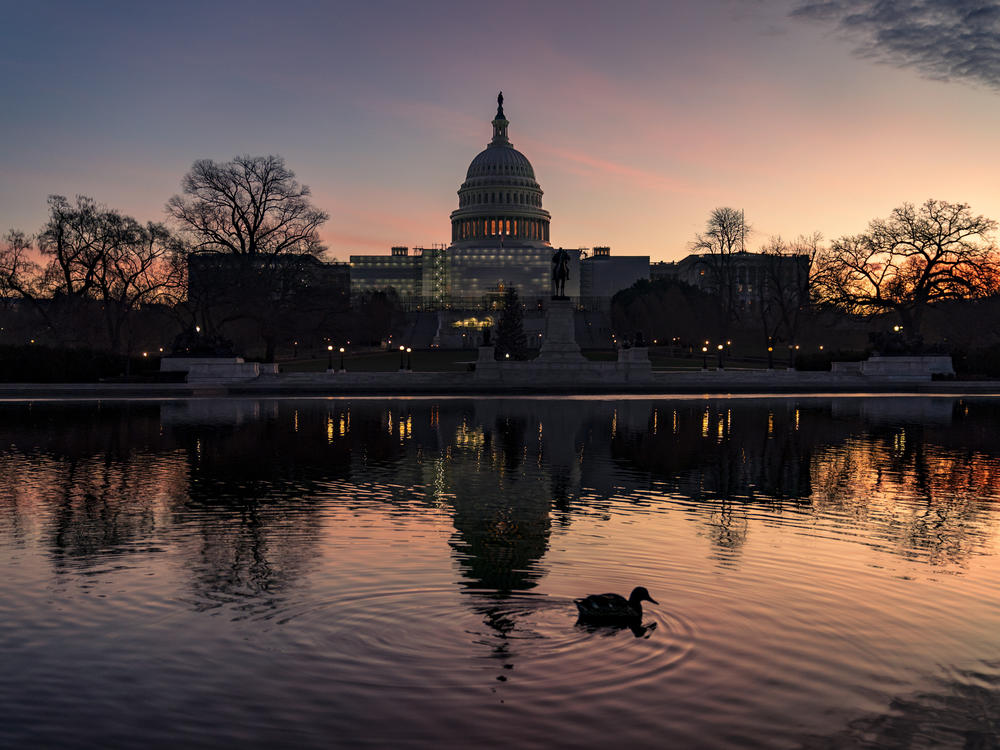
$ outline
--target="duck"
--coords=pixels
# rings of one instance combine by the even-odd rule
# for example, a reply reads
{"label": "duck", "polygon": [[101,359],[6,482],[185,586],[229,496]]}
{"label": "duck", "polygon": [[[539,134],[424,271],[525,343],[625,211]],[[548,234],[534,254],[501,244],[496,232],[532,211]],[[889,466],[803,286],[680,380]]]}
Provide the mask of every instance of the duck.
{"label": "duck", "polygon": [[642,619],[642,601],[648,601],[657,605],[659,603],[651,597],[645,587],[640,586],[633,589],[628,599],[613,593],[597,594],[574,600],[579,612],[580,620],[599,621],[637,621]]}

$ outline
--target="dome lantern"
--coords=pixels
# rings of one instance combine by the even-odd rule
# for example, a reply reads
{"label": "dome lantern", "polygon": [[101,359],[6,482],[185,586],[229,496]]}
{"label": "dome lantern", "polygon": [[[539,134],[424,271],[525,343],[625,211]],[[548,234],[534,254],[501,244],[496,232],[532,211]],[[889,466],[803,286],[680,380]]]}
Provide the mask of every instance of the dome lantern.
{"label": "dome lantern", "polygon": [[501,90],[497,98],[498,105],[496,117],[492,122],[494,130],[493,137],[490,145],[500,145],[504,144],[511,145],[507,135],[507,129],[509,122],[506,118],[503,111],[503,95]]}

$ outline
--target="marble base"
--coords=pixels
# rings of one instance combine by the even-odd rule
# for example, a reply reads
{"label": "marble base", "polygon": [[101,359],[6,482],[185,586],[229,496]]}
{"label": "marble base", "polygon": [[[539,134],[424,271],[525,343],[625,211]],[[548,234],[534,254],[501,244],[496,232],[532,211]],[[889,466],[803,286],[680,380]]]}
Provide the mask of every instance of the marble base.
{"label": "marble base", "polygon": [[933,375],[954,376],[953,362],[950,356],[933,355],[935,356],[873,356],[861,362],[831,362],[831,373],[839,375],[850,375],[880,378],[903,378],[929,380]]}
{"label": "marble base", "polygon": [[954,376],[952,358],[947,356],[873,356],[861,363],[860,371],[863,376],[876,377],[911,376],[923,376],[929,378],[934,375]]}
{"label": "marble base", "polygon": [[545,315],[545,325],[540,352],[535,362],[539,364],[556,363],[574,364],[586,362],[576,341],[575,332],[575,311],[571,299],[551,299],[548,304]]}
{"label": "marble base", "polygon": [[209,382],[216,383],[242,381],[256,378],[263,374],[278,375],[278,365],[274,363],[245,362],[243,358],[237,357],[175,357],[169,356],[161,359],[160,372],[186,372],[185,382],[192,383],[200,382],[204,383]]}

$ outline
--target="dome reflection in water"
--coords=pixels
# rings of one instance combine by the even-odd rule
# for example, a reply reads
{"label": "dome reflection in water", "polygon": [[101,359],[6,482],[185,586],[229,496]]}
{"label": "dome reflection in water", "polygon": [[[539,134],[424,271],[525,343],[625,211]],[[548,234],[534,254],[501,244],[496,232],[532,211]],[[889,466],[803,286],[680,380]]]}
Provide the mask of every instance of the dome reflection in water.
{"label": "dome reflection in water", "polygon": [[[210,400],[206,401],[0,405],[0,557],[1,745],[26,747],[296,745],[599,747],[615,741],[639,747],[765,745],[820,747],[988,743],[998,711],[1000,563],[996,556],[1000,460],[995,429],[1000,403],[987,399],[873,397],[785,399]],[[657,596],[635,629],[578,623],[573,598],[589,591],[629,591],[639,581]]]}

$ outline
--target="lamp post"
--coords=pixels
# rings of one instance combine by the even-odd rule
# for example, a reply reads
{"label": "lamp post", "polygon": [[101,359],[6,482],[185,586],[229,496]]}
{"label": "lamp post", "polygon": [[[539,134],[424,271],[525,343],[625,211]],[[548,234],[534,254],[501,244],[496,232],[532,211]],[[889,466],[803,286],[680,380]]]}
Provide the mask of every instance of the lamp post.
{"label": "lamp post", "polygon": [[340,368],[341,372],[346,372],[344,361],[345,348],[340,346],[339,350],[340,356]]}
{"label": "lamp post", "polygon": [[767,348],[768,354],[768,369],[773,369],[773,346],[769,345]]}
{"label": "lamp post", "polygon": [[399,346],[400,358],[400,363],[399,367],[400,371],[405,370],[405,362],[404,358],[405,354],[405,346]]}
{"label": "lamp post", "polygon": [[328,372],[333,370],[332,358],[333,348],[332,344],[327,346],[328,354],[328,359],[327,368]]}
{"label": "lamp post", "polygon": [[795,356],[800,347],[799,345],[789,344],[789,358],[788,369],[795,369]]}
{"label": "lamp post", "polygon": [[407,370],[412,372],[412,348],[408,346],[406,350],[407,356]]}
{"label": "lamp post", "polygon": [[707,353],[708,349],[707,345],[702,347],[703,357],[703,365],[702,369],[707,371]]}
{"label": "lamp post", "polygon": [[718,368],[720,370],[724,369],[723,359],[724,345],[720,343],[717,346]]}

